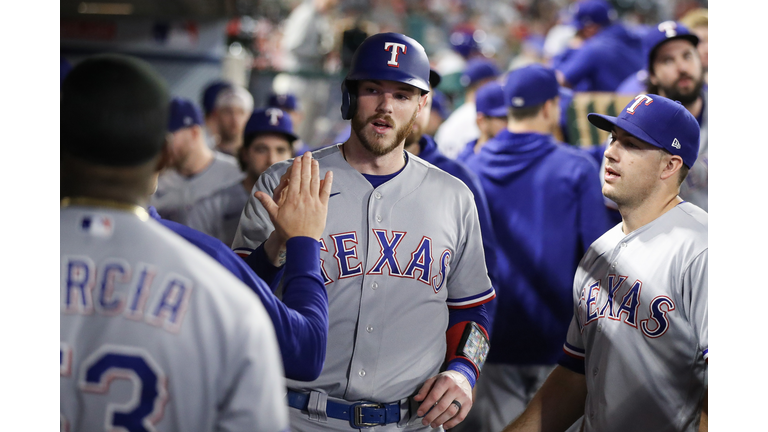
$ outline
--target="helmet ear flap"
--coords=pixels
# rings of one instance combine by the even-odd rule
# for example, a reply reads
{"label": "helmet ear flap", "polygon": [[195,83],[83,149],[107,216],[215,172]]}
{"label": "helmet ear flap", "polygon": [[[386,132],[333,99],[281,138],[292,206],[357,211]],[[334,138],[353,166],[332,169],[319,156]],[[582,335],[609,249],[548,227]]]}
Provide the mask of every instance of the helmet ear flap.
{"label": "helmet ear flap", "polygon": [[353,118],[355,114],[357,107],[357,98],[356,89],[353,84],[351,91],[347,84],[346,78],[341,84],[342,98],[341,112],[343,120],[349,120]]}

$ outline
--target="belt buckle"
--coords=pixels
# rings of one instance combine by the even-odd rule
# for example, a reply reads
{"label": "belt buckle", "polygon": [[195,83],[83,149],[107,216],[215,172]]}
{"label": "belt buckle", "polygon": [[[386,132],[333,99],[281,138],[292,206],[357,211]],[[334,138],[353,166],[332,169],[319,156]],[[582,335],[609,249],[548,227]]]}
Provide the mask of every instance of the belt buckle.
{"label": "belt buckle", "polygon": [[363,417],[362,408],[370,408],[383,409],[385,408],[384,404],[376,403],[360,403],[354,405],[354,417],[352,421],[352,426],[359,428],[365,427],[376,426],[386,424],[384,417],[380,422],[370,423],[363,422]]}

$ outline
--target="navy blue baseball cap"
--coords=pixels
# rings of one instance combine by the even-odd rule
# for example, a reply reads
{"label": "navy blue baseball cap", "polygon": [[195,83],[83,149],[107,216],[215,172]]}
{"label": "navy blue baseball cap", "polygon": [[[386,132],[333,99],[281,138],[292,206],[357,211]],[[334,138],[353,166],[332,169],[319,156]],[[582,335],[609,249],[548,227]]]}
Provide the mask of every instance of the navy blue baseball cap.
{"label": "navy blue baseball cap", "polygon": [[687,167],[692,167],[698,156],[700,141],[700,127],[695,117],[679,102],[660,96],[652,94],[640,94],[631,101],[617,117],[613,117],[594,113],[588,114],[588,121],[598,128],[610,132],[614,127],[618,127],[644,142],[666,150],[672,154],[680,156]]}
{"label": "navy blue baseball cap", "polygon": [[607,2],[603,0],[583,0],[573,5],[571,11],[573,18],[571,23],[576,29],[580,30],[589,24],[595,24],[603,26],[611,23],[616,13],[612,6]]}
{"label": "navy blue baseball cap", "polygon": [[232,86],[232,84],[226,81],[214,81],[208,85],[205,89],[203,93],[202,103],[203,109],[206,115],[210,114],[214,110],[215,104],[216,99],[220,91],[224,89]]}
{"label": "navy blue baseball cap", "polygon": [[501,85],[498,82],[494,81],[485,84],[479,88],[476,94],[476,111],[490,117],[507,117],[507,108],[505,101],[504,91]]}
{"label": "navy blue baseball cap", "polygon": [[432,104],[431,108],[432,112],[436,112],[443,120],[447,118],[449,114],[448,111],[448,103],[447,98],[444,93],[443,93],[438,90],[433,90],[432,95]]}
{"label": "navy blue baseball cap", "polygon": [[461,86],[468,87],[476,83],[481,80],[488,78],[497,78],[501,73],[497,65],[493,61],[482,58],[477,58],[469,61],[466,66],[460,78]]}
{"label": "navy blue baseball cap", "polygon": [[279,94],[273,93],[268,97],[267,106],[270,107],[275,107],[285,111],[294,111],[298,109],[298,101],[295,95],[291,93]]}
{"label": "navy blue baseball cap", "polygon": [[459,30],[451,33],[449,40],[451,47],[465,59],[470,57],[474,53],[479,52],[480,48],[477,42],[474,38],[474,33],[466,30]]}
{"label": "navy blue baseball cap", "polygon": [[274,106],[266,108],[255,110],[250,117],[244,129],[244,136],[266,133],[276,133],[286,135],[293,141],[299,138],[294,132],[291,118],[288,113]]}
{"label": "navy blue baseball cap", "polygon": [[648,70],[652,70],[652,64],[657,50],[665,43],[672,40],[681,39],[686,40],[692,43],[694,47],[698,45],[699,39],[696,35],[691,33],[683,24],[673,21],[665,21],[658,24],[655,28],[651,28],[643,38],[643,52],[644,52]]}
{"label": "navy blue baseball cap", "polygon": [[202,125],[203,123],[202,114],[199,108],[191,101],[187,99],[179,97],[172,98],[170,105],[170,110],[168,126],[168,131],[173,133],[183,128],[190,127],[194,125]]}
{"label": "navy blue baseball cap", "polygon": [[522,108],[540,105],[558,96],[560,87],[554,70],[539,64],[533,64],[516,69],[508,73],[503,87],[505,103],[511,108]]}

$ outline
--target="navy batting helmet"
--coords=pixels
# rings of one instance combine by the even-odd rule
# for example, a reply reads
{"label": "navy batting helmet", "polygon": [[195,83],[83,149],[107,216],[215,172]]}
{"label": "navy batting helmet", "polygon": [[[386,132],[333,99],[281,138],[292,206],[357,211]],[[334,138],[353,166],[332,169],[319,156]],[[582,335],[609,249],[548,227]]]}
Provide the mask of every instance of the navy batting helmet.
{"label": "navy batting helmet", "polygon": [[352,58],[349,72],[342,84],[342,103],[341,110],[343,119],[348,120],[354,116],[357,106],[357,97],[356,92],[350,82],[362,80],[383,80],[394,81],[408,84],[420,89],[424,93],[429,93],[430,63],[424,48],[415,40],[407,36],[396,33],[380,33],[368,37],[357,49]]}

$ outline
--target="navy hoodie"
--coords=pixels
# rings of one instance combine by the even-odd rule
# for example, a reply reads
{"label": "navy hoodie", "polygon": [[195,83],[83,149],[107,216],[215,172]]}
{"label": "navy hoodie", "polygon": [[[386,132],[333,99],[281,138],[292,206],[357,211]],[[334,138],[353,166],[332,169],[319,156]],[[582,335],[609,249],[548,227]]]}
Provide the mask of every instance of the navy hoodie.
{"label": "navy hoodie", "polygon": [[533,133],[516,134],[503,130],[483,147],[467,164],[479,177],[487,199],[496,240],[498,247],[496,253],[497,301],[488,362],[525,365],[554,365],[559,359],[574,309],[572,286],[578,263],[590,244],[610,228],[598,174],[599,166],[585,152],[558,142],[552,136]]}
{"label": "navy hoodie", "polygon": [[585,41],[581,48],[574,50],[555,63],[554,67],[562,72],[566,80],[572,87],[574,91],[615,91],[624,80],[638,70],[644,67],[640,35],[620,24],[613,24],[603,29],[593,37]]}

